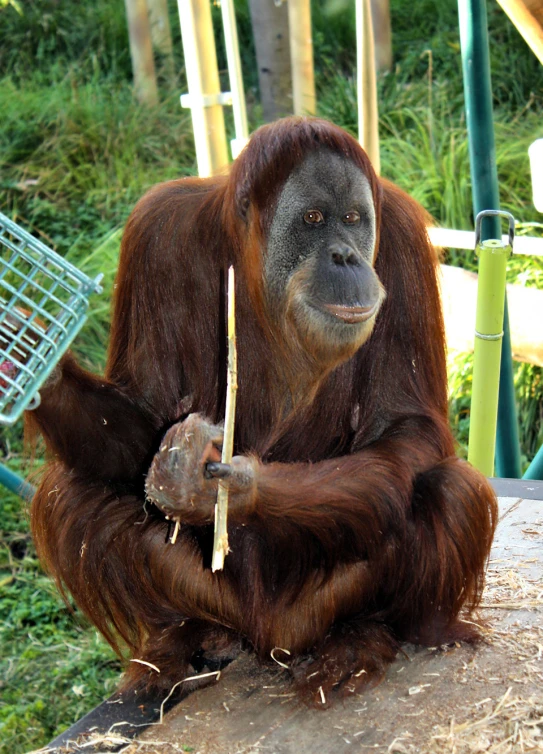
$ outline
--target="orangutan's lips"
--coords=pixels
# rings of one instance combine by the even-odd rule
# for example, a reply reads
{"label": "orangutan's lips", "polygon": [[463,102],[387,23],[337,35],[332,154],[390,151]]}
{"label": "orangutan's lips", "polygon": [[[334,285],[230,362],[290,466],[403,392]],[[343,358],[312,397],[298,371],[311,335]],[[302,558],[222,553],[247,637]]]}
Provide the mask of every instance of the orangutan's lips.
{"label": "orangutan's lips", "polygon": [[331,314],[347,323],[352,324],[363,322],[371,318],[374,314],[377,308],[377,302],[373,306],[369,307],[338,305],[325,305],[325,309]]}

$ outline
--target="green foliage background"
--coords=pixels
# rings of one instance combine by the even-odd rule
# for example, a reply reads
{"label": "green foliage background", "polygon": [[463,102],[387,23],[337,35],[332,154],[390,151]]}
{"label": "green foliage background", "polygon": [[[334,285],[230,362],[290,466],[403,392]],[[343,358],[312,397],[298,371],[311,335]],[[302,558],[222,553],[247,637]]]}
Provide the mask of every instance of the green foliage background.
{"label": "green foliage background", "polygon": [[[138,107],[133,98],[124,4],[119,0],[61,0],[1,0],[0,11],[0,208],[90,274],[105,273],[105,293],[92,301],[92,314],[74,347],[82,363],[93,369],[102,368],[109,323],[109,302],[123,224],[136,200],[155,182],[196,173],[190,116],[179,107],[178,95],[186,89],[176,3],[170,3],[177,81],[171,89],[162,78],[160,106],[152,110]],[[14,496],[0,488],[0,753],[17,754],[44,744],[113,691],[121,666],[110,650],[78,613],[67,608],[49,579],[40,571],[29,535],[26,507]],[[455,0],[391,0],[395,69],[379,80],[380,125],[383,173],[409,191],[446,227],[473,227],[456,5]],[[494,1],[488,3],[498,163],[502,205],[522,221],[519,231],[542,235],[541,219],[531,204],[527,146],[543,134],[541,67]],[[354,8],[345,0],[313,0],[313,19],[319,113],[356,133]],[[541,369],[518,364],[515,374],[524,462],[529,460],[543,441]],[[461,354],[450,360],[451,418],[463,454],[467,442],[471,380],[471,357]],[[256,128],[260,121],[254,52],[247,1],[236,0],[237,16],[251,126]],[[510,265],[509,281],[543,288],[543,259],[515,258]],[[0,448],[3,462],[23,474],[21,429],[4,430]],[[223,89],[228,89],[218,8],[214,8]],[[452,250],[447,261],[473,268],[472,255]]]}

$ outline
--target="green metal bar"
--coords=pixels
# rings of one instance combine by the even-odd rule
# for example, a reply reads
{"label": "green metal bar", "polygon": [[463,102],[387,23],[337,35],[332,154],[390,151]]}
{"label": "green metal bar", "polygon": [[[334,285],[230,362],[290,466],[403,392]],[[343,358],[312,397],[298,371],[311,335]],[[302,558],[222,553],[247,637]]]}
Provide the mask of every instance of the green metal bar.
{"label": "green metal bar", "polygon": [[510,214],[510,244],[504,244],[501,240],[488,240],[480,242],[482,219],[489,211],[478,214],[476,222],[476,250],[479,257],[479,280],[478,284],[472,394],[471,407],[468,460],[478,469],[487,476],[493,476],[494,468],[500,373],[500,361],[502,348],[504,308],[507,264],[512,248],[514,221]]}
{"label": "green metal bar", "polygon": [[35,492],[35,488],[9,469],[4,465],[0,463],[0,483],[8,489],[27,501],[31,501]]}
{"label": "green metal bar", "polygon": [[[466,112],[470,154],[474,215],[485,209],[499,209],[499,194],[495,152],[486,4],[484,0],[458,0],[459,18]],[[520,452],[517,416],[515,402],[508,316],[505,304],[503,325],[504,337],[501,351],[497,433],[496,442],[496,476],[515,478],[521,477]],[[501,238],[499,219],[489,219],[482,231],[482,239]]]}
{"label": "green metal bar", "polygon": [[543,480],[543,447],[542,445],[526,471],[523,476],[523,479],[539,480]]}

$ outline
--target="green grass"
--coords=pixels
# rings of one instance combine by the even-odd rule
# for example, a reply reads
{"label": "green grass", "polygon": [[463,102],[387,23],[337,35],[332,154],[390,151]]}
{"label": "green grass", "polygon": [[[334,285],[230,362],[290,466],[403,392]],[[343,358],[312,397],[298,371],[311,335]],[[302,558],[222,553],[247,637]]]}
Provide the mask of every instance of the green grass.
{"label": "green grass", "polygon": [[[0,5],[0,36],[10,42],[0,47],[0,208],[92,276],[104,272],[104,294],[91,298],[91,316],[73,347],[82,363],[92,369],[102,369],[109,328],[109,308],[122,227],[133,205],[148,187],[162,180],[196,173],[189,113],[179,108],[178,95],[185,88],[176,4],[170,4],[178,84],[175,91],[162,86],[160,106],[149,111],[134,103],[123,4],[102,0],[89,4],[66,0],[26,0],[17,4]],[[48,578],[40,571],[28,531],[27,511],[18,499],[2,490],[0,500],[0,754],[17,754],[41,746],[112,692],[121,667],[109,648],[77,613],[67,609]],[[379,94],[382,172],[414,195],[445,227],[470,228],[473,222],[455,1],[392,0],[395,70],[379,80]],[[540,66],[496,4],[489,6],[497,153],[502,205],[522,221],[520,232],[543,235],[541,220],[531,205],[527,145],[540,135],[543,104]],[[353,9],[345,0],[313,0],[313,15],[319,113],[356,133],[356,113]],[[518,363],[515,372],[523,459],[526,464],[543,441],[543,384],[541,368]],[[450,359],[451,420],[463,454],[467,445],[471,383],[471,357],[461,353]],[[252,126],[258,125],[258,95],[247,1],[236,0],[244,72]],[[543,259],[514,257],[509,268],[508,281],[543,288]],[[22,471],[21,427],[2,432],[1,459],[15,470]],[[473,254],[451,250],[447,261],[474,269]],[[224,47],[217,27],[220,66],[224,68]]]}
{"label": "green grass", "polygon": [[[2,489],[0,501],[1,514],[0,537],[0,753],[11,754],[27,751],[47,742],[64,729],[69,722],[78,718],[113,691],[119,675],[120,664],[109,647],[77,612],[67,608],[51,580],[41,572],[29,533],[26,506],[14,495]],[[4,432],[2,451],[11,470],[24,474],[20,453],[14,452],[10,446],[18,444],[18,430]]]}
{"label": "green grass", "polygon": [[68,73],[52,87],[45,87],[35,76],[22,88],[11,76],[0,81],[0,98],[5,109],[0,129],[0,163],[2,170],[3,205],[12,216],[33,228],[64,254],[75,245],[74,255],[83,259],[93,246],[95,239],[123,223],[132,206],[145,190],[154,183],[195,172],[194,151],[189,115],[180,109],[175,95],[169,95],[157,109],[149,110],[135,105],[129,83],[106,79],[99,82],[80,83]]}

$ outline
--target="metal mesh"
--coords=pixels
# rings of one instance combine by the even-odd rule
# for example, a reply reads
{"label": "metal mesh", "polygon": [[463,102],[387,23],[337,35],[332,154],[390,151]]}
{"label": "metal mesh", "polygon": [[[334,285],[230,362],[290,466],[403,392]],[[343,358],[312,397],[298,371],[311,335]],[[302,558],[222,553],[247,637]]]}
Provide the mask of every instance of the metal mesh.
{"label": "metal mesh", "polygon": [[39,403],[38,391],[85,322],[89,294],[101,291],[100,276],[93,281],[64,259],[9,219],[0,212],[0,423],[13,424],[26,408],[35,408]]}

